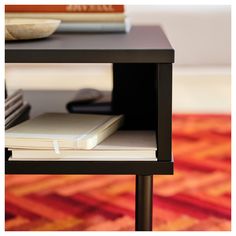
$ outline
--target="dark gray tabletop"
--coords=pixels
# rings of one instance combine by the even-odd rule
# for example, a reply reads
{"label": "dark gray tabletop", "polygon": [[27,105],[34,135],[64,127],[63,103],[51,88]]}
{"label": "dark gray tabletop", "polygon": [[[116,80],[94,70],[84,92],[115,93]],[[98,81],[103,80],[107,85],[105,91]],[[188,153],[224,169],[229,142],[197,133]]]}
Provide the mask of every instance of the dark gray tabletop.
{"label": "dark gray tabletop", "polygon": [[72,33],[68,34],[56,33],[50,37],[45,39],[26,41],[5,42],[5,50],[6,62],[15,62],[19,63],[28,62],[49,62],[95,63],[123,63],[128,62],[149,63],[170,63],[174,62],[174,51],[163,31],[160,26],[133,26],[130,32],[126,34],[119,33],[89,34],[84,34]]}

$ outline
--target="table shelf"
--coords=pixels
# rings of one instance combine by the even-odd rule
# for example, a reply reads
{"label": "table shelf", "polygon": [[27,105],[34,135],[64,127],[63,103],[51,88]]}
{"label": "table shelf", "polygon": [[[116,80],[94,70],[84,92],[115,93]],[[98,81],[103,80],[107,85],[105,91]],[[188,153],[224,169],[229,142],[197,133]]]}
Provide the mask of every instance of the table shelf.
{"label": "table shelf", "polygon": [[[54,154],[54,150],[38,150],[35,155],[31,151],[23,150],[15,150],[20,153],[15,153],[16,157],[13,159],[9,158],[6,163],[6,173],[43,174],[96,174],[145,174],[143,175],[152,174],[156,174],[173,173],[173,163],[159,162],[156,157],[156,152],[155,133],[151,131],[135,130],[136,131],[119,130],[99,144],[94,149],[88,150],[69,150],[61,151],[61,156],[58,154]],[[138,152],[142,152],[144,156],[138,155],[140,160],[135,160],[136,156]],[[123,152],[130,152],[130,156],[125,156]],[[51,155],[51,160],[46,159],[47,155]],[[124,160],[119,160],[119,155]],[[93,160],[99,158],[103,160]],[[65,160],[67,156],[69,160]],[[116,155],[116,152],[120,154]]]}
{"label": "table shelf", "polygon": [[168,174],[173,174],[173,162],[144,161],[10,161],[6,160],[5,166],[6,174],[124,174],[131,175],[129,174],[140,175]]}

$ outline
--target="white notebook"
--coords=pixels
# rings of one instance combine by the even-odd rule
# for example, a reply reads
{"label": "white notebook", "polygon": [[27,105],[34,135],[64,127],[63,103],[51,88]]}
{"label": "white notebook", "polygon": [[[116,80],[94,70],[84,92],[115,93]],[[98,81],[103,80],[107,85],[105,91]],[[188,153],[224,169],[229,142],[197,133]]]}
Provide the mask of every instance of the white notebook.
{"label": "white notebook", "polygon": [[122,130],[116,132],[107,138],[91,150],[62,150],[58,155],[52,150],[47,150],[12,149],[12,156],[11,160],[67,160],[76,160],[80,161],[97,160],[103,160],[126,161],[134,160],[151,161],[156,160],[156,139],[154,131],[132,131]]}
{"label": "white notebook", "polygon": [[5,140],[5,146],[9,148],[44,149],[54,149],[55,153],[59,153],[61,149],[91,149],[117,130],[122,125],[123,116],[121,115],[117,116],[105,115],[77,114],[61,113],[47,113],[22,123],[6,131]]}

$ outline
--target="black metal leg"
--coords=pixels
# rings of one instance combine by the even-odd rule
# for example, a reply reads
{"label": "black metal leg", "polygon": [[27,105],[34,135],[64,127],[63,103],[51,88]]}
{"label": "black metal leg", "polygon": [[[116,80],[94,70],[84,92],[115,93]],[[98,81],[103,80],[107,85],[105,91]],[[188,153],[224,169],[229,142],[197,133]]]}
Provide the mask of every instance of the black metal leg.
{"label": "black metal leg", "polygon": [[153,206],[152,202],[153,196],[153,175],[136,175],[136,202],[135,223],[135,230],[138,231],[151,231],[152,229],[152,210]]}

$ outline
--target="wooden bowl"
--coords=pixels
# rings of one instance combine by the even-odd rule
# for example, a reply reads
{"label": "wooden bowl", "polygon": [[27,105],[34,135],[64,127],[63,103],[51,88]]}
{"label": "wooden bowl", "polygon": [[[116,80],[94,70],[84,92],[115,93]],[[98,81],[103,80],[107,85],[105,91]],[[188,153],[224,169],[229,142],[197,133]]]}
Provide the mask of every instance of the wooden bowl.
{"label": "wooden bowl", "polygon": [[52,34],[53,34],[60,24],[61,20],[47,19],[39,19],[19,18],[8,18],[6,19],[5,20],[5,40],[26,40],[44,38],[48,37]]}

